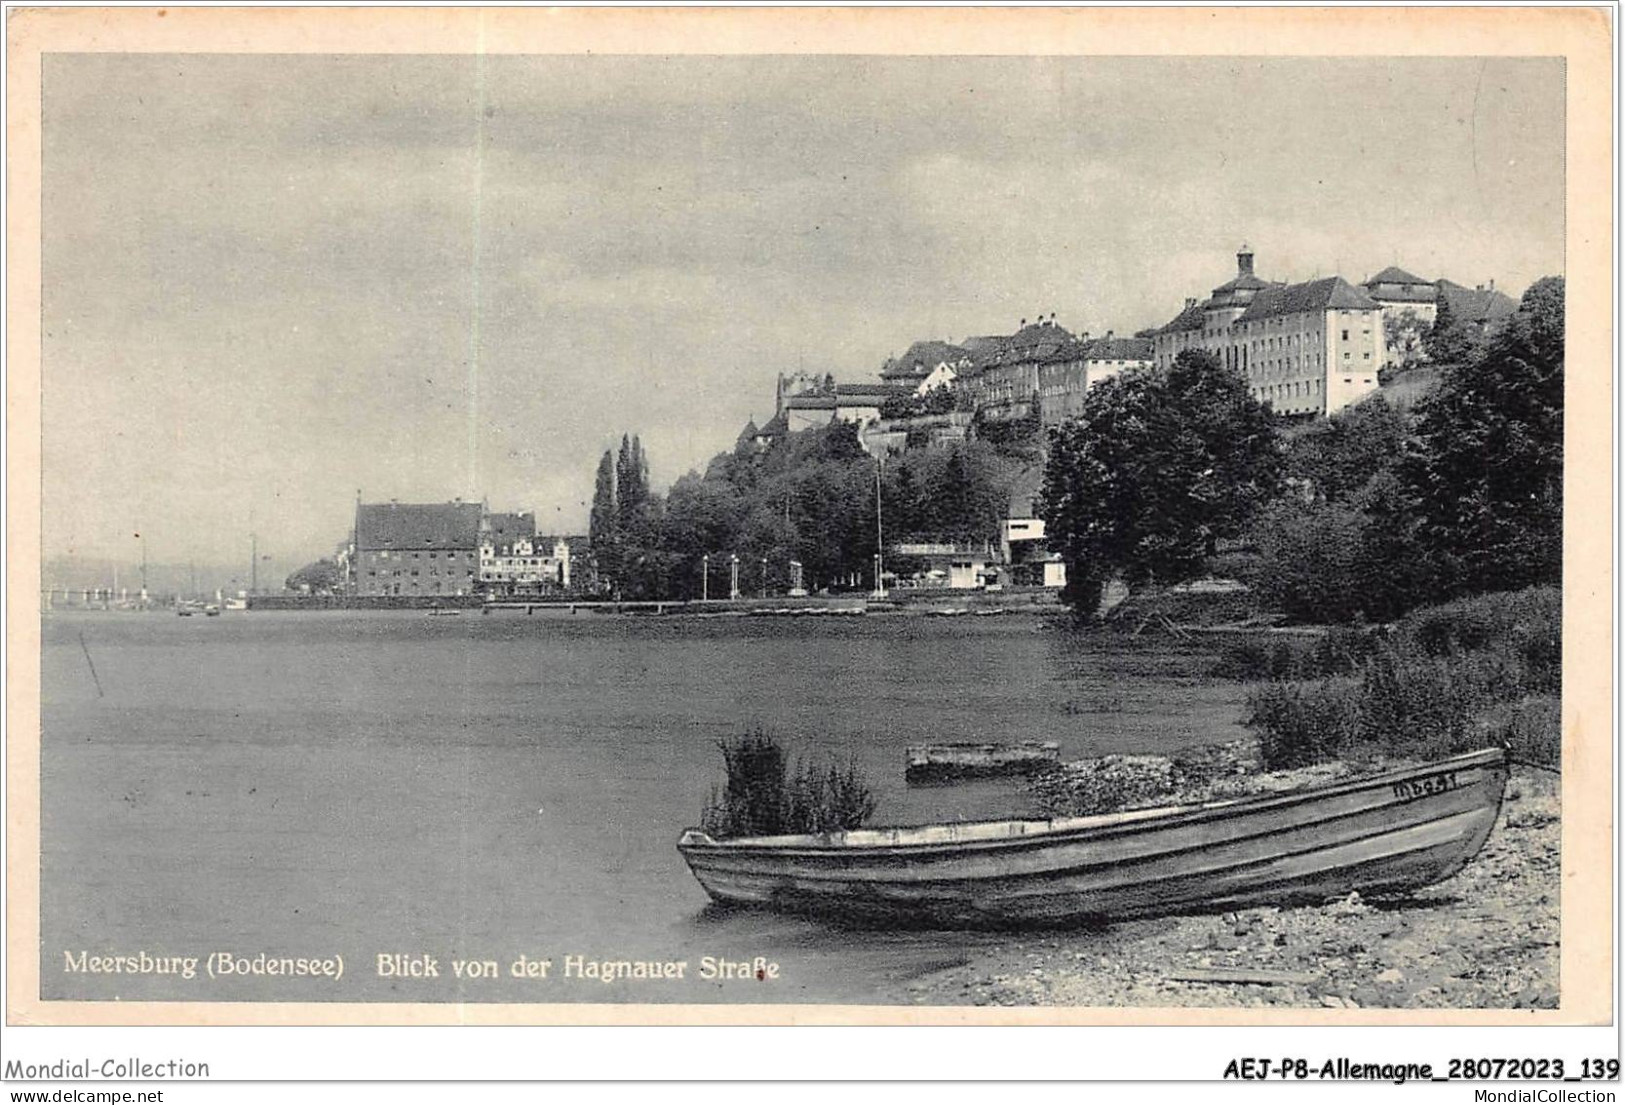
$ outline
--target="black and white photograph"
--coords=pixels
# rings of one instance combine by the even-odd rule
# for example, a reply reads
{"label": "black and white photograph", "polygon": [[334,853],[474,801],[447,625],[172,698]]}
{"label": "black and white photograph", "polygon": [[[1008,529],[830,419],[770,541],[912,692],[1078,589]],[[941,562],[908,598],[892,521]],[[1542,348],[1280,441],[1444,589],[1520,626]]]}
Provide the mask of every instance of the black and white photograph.
{"label": "black and white photograph", "polygon": [[[1572,67],[1560,53],[1370,54],[1133,49],[849,51],[504,49],[491,29],[436,49],[44,49],[38,58],[37,584],[12,553],[11,592],[37,601],[9,662],[37,674],[37,838],[26,962],[31,1013],[222,1004],[225,1023],[257,1005],[541,1006],[864,1008],[887,1023],[949,1007],[979,1016],[1207,1010],[1573,1020],[1581,977],[1564,967],[1576,846],[1610,832],[1608,679],[1574,699],[1567,620],[1606,627],[1611,581],[1573,540],[1576,463],[1607,493],[1607,410],[1599,456],[1576,461],[1574,387],[1611,404],[1608,360],[1564,362],[1578,294],[1596,311],[1608,288],[1570,289]],[[1595,818],[1578,823],[1568,798],[1582,738]],[[1607,851],[1581,893],[1612,898]]]}

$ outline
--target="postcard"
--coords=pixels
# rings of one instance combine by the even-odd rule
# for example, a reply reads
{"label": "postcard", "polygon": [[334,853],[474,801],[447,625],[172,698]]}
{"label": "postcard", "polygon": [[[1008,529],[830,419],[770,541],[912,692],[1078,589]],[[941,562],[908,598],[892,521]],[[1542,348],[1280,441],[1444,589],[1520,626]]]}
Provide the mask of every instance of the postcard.
{"label": "postcard", "polygon": [[8,1024],[1596,1024],[1612,1017],[1611,440],[1611,25],[1589,9],[78,9],[14,11],[9,24]]}

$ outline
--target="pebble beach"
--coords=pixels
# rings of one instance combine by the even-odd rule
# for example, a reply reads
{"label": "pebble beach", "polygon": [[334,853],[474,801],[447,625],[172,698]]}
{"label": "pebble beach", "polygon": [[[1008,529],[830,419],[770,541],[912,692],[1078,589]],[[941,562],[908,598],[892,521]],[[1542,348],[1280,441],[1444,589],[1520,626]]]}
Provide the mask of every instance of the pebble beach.
{"label": "pebble beach", "polygon": [[1316,907],[1271,908],[1126,922],[1101,930],[1027,935],[907,984],[902,1000],[921,1005],[974,1004],[1001,1006],[1391,1008],[1556,1008],[1558,1004],[1560,840],[1559,778],[1555,774],[1519,766],[1513,768],[1500,818],[1482,850],[1458,875],[1402,897],[1365,900],[1357,894]]}

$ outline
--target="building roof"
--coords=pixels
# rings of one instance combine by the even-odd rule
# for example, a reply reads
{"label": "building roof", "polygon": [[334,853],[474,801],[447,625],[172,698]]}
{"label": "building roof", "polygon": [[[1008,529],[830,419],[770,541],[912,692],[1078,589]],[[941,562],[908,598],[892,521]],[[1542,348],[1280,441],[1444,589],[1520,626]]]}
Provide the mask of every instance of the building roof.
{"label": "building roof", "polygon": [[1439,297],[1442,303],[1447,303],[1451,315],[1458,320],[1480,323],[1497,322],[1515,313],[1519,305],[1512,298],[1492,288],[1470,289],[1441,278],[1437,283]]}
{"label": "building roof", "polygon": [[736,442],[746,442],[751,440],[759,435],[760,431],[753,419],[749,419],[736,438]]}
{"label": "building roof", "polygon": [[996,335],[986,335],[982,336],[968,336],[957,345],[974,359],[999,347],[1007,339]]}
{"label": "building roof", "polygon": [[1200,330],[1205,326],[1205,314],[1206,304],[1192,299],[1183,310],[1168,323],[1159,329],[1158,333],[1173,333]]}
{"label": "building roof", "polygon": [[1004,341],[1006,346],[1021,349],[1051,346],[1075,339],[1073,334],[1052,321],[1043,321],[1026,325]]}
{"label": "building roof", "polygon": [[832,395],[809,392],[792,396],[784,401],[784,409],[810,410],[808,409],[833,410],[836,406],[836,398]]}
{"label": "building roof", "polygon": [[1434,303],[1438,293],[1434,283],[1422,279],[1396,266],[1389,266],[1366,281],[1363,286],[1373,299],[1383,303]]}
{"label": "building roof", "polygon": [[1151,361],[1153,354],[1153,344],[1151,339],[1134,337],[1124,338],[1109,337],[1097,339],[1084,343],[1086,360],[1128,360]]}
{"label": "building roof", "polygon": [[901,357],[888,359],[880,372],[882,379],[900,378],[909,379],[923,379],[943,363],[954,364],[968,359],[969,355],[965,349],[943,341],[929,340],[914,342]]}
{"label": "building roof", "polygon": [[[1048,321],[1026,325],[1012,335],[997,340],[995,344],[973,355],[973,364],[977,371],[1004,365],[1040,362],[1045,363],[1059,359],[1070,359],[1067,354],[1068,349],[1079,345],[1075,336],[1063,327]],[[1081,354],[1075,350],[1073,356]]]}
{"label": "building roof", "polygon": [[1244,272],[1213,289],[1213,298],[1221,298],[1221,294],[1238,290],[1259,290],[1273,285],[1250,272]]}
{"label": "building roof", "polygon": [[404,504],[391,502],[380,504],[360,504],[357,510],[357,548],[364,550],[417,550],[442,549],[473,550],[478,546],[482,506],[477,503]]}
{"label": "building roof", "polygon": [[758,432],[758,437],[779,437],[788,433],[788,424],[786,416],[781,412],[762,426]]}
{"label": "building roof", "polygon": [[482,537],[488,537],[494,544],[501,545],[517,540],[535,538],[535,519],[532,513],[510,513],[490,512],[484,514],[480,522],[480,532]]}
{"label": "building roof", "polygon": [[1296,284],[1270,286],[1259,292],[1237,321],[1244,321],[1332,309],[1378,309],[1378,304],[1362,290],[1350,284],[1339,275]]}
{"label": "building roof", "polygon": [[1432,282],[1416,276],[1396,266],[1389,266],[1367,280],[1364,286],[1368,288],[1373,285],[1381,283],[1407,285],[1426,285],[1431,286]]}
{"label": "building roof", "polygon": [[859,383],[837,383],[835,387],[835,399],[840,400],[863,399],[884,399],[893,396],[911,394],[913,389],[907,385],[884,383],[877,384]]}

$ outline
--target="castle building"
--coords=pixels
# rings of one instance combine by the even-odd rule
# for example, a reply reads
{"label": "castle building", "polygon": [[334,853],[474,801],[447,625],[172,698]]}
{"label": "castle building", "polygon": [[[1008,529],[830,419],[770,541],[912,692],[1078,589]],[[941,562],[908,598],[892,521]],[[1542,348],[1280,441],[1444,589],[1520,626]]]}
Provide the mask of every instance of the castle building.
{"label": "castle building", "polygon": [[1361,285],[1369,297],[1379,304],[1383,311],[1385,344],[1384,358],[1385,364],[1398,364],[1422,358],[1422,339],[1435,321],[1439,289],[1435,282],[1425,280],[1397,266],[1389,266],[1370,278]]}
{"label": "castle building", "polygon": [[1129,370],[1149,368],[1153,361],[1153,342],[1147,338],[1118,338],[1110,330],[1104,338],[1091,339],[1086,335],[1057,349],[1038,369],[1038,391],[1043,426],[1049,427],[1074,419],[1080,414],[1086,392],[1101,382]]}
{"label": "castle building", "polygon": [[1328,415],[1360,401],[1378,388],[1378,372],[1384,361],[1383,317],[1380,306],[1360,289],[1335,276],[1296,284],[1271,286],[1260,291],[1229,327],[1228,363],[1241,370],[1255,398],[1269,403],[1277,413],[1299,416]]}
{"label": "castle building", "polygon": [[878,419],[882,407],[889,398],[913,394],[913,386],[906,384],[838,384],[829,382],[819,387],[783,399],[781,413],[790,432],[842,422],[854,423],[861,428]]}
{"label": "castle building", "polygon": [[971,368],[960,379],[958,385],[968,390],[979,414],[993,421],[1005,421],[1027,417],[1032,413],[1033,399],[1040,394],[1040,367],[1072,353],[1082,354],[1074,335],[1054,322],[1052,316],[1032,323],[1024,321],[1017,333],[984,346],[973,356]]}
{"label": "castle building", "polygon": [[1452,319],[1470,326],[1482,336],[1489,336],[1501,328],[1518,310],[1518,301],[1495,288],[1493,280],[1487,286],[1479,285],[1471,289],[1443,278],[1436,282],[1439,303],[1447,306]]}
{"label": "castle building", "polygon": [[971,355],[963,348],[943,341],[927,340],[914,342],[902,356],[888,359],[879,373],[882,382],[893,385],[906,385],[917,394],[922,394],[934,387],[949,383],[972,364]]}
{"label": "castle building", "polygon": [[1154,363],[1168,369],[1181,352],[1193,348],[1205,350],[1242,375],[1254,396],[1282,414],[1309,417],[1334,413],[1376,391],[1385,353],[1382,306],[1365,291],[1336,276],[1292,284],[1269,282],[1255,275],[1253,252],[1244,245],[1237,255],[1237,276],[1215,288],[1204,303],[1189,298],[1180,313],[1152,336]]}

